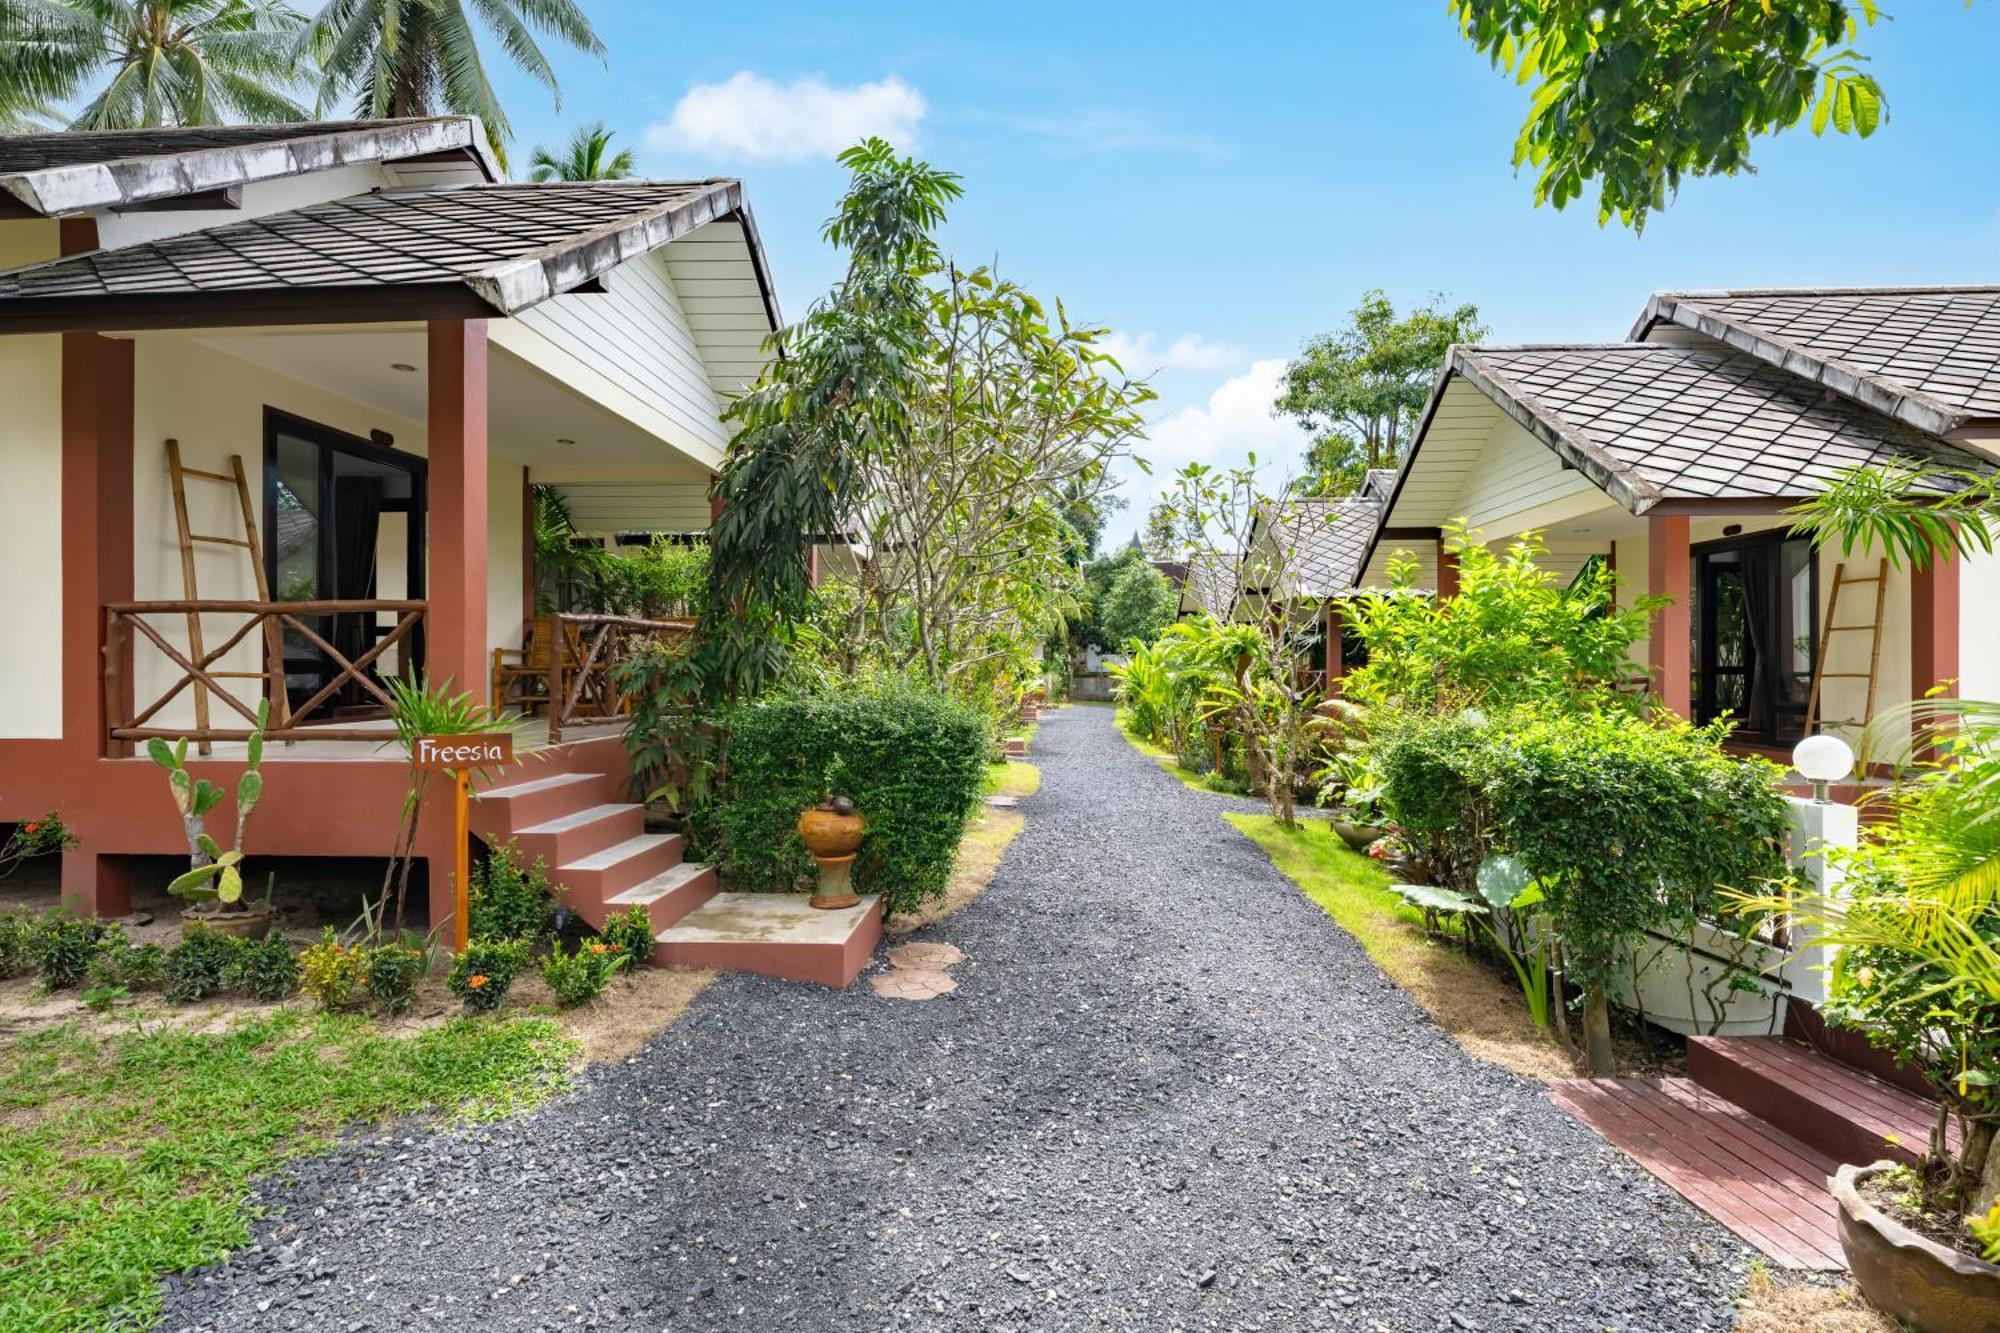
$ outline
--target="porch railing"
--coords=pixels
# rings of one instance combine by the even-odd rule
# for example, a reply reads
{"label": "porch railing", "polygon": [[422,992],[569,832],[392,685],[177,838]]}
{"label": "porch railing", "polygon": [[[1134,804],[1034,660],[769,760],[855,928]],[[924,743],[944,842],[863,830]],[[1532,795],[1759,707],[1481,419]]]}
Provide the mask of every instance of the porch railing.
{"label": "porch railing", "polygon": [[562,649],[548,652],[546,692],[549,740],[560,741],[565,726],[620,717],[629,702],[620,694],[615,677],[641,644],[673,642],[691,635],[694,622],[685,619],[657,620],[605,614],[559,613],[542,622],[552,622]]}
{"label": "porch railing", "polygon": [[[110,738],[120,741],[189,737],[206,754],[214,741],[246,741],[256,728],[258,704],[268,698],[271,708],[266,737],[276,740],[383,740],[383,730],[310,724],[331,714],[328,705],[346,693],[386,707],[392,702],[373,668],[393,646],[403,645],[398,656],[407,660],[420,635],[427,603],[420,600],[365,599],[292,601],[193,600],[112,603],[104,608],[105,696]],[[163,692],[141,707],[133,699],[137,650],[144,644],[176,672]],[[297,704],[291,703],[290,678],[285,654],[288,635],[316,654],[314,677],[326,677],[318,689]],[[362,617],[369,645],[358,651],[344,651],[329,640],[344,637],[330,628],[341,617]],[[157,719],[182,694],[192,695],[195,725],[164,725]],[[247,641],[256,645],[262,665],[253,670],[219,665]],[[188,626],[200,617],[204,645],[197,657],[186,647]],[[214,619],[235,618],[236,623],[210,648]],[[241,725],[215,724],[217,712]]]}

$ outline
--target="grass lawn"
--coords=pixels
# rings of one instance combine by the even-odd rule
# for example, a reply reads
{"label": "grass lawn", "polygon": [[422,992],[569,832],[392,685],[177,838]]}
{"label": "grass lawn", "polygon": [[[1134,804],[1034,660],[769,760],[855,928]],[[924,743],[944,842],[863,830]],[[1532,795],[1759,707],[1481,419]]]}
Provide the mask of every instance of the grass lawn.
{"label": "grass lawn", "polygon": [[548,1018],[461,1019],[406,1037],[386,1037],[357,1017],[323,1017],[287,1009],[236,1019],[212,1030],[160,1023],[106,1036],[69,1023],[0,1044],[0,1329],[75,1330],[145,1327],[157,1316],[156,1284],[161,1275],[219,1260],[249,1240],[248,1184],[289,1157],[315,1150],[342,1128],[422,1112],[483,1119],[532,1106],[565,1085],[576,1045]]}
{"label": "grass lawn", "polygon": [[1034,794],[1040,787],[1040,771],[1035,765],[1020,760],[1005,760],[988,765],[983,794],[1022,797]]}
{"label": "grass lawn", "polygon": [[1278,869],[1362,945],[1372,959],[1472,1055],[1542,1080],[1572,1077],[1572,1064],[1557,1043],[1534,1026],[1514,983],[1451,943],[1427,934],[1419,912],[1388,890],[1389,878],[1374,861],[1349,849],[1323,821],[1308,821],[1288,830],[1266,815],[1224,813],[1223,818],[1266,851]]}

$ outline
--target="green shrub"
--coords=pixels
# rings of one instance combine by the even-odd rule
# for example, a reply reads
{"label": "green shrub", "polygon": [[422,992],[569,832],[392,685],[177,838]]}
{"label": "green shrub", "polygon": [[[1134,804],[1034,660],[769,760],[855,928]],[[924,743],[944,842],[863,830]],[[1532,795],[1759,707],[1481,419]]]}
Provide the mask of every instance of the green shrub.
{"label": "green shrub", "polygon": [[600,995],[625,957],[602,939],[579,941],[573,952],[565,953],[559,942],[542,960],[541,969],[543,977],[561,1008],[574,1008],[589,1002]]}
{"label": "green shrub", "polygon": [[613,914],[607,921],[601,934],[603,941],[618,953],[628,973],[649,964],[655,943],[655,934],[648,911],[644,906],[635,904],[623,912]]}
{"label": "green shrub", "polygon": [[729,714],[730,770],[717,812],[724,872],[737,884],[758,890],[786,890],[813,865],[794,829],[800,813],[828,793],[850,797],[867,820],[867,832],[853,871],[858,892],[882,894],[889,912],[907,912],[944,891],[964,828],[981,795],[989,737],[986,719],[962,704],[910,686],[848,686],[762,701]]}
{"label": "green shrub", "polygon": [[187,929],[181,942],[166,954],[164,995],[174,1003],[191,1003],[225,989],[228,974],[240,942],[234,938],[196,925]]}
{"label": "green shrub", "polygon": [[99,943],[113,927],[95,918],[80,918],[57,914],[44,919],[30,936],[29,947],[31,957],[46,989],[51,992],[73,988],[85,980],[94,954]]}
{"label": "green shrub", "polygon": [[166,949],[158,943],[133,944],[120,932],[101,941],[90,965],[89,980],[94,988],[134,991],[159,986],[165,977]]}
{"label": "green shrub", "polygon": [[272,933],[262,939],[240,941],[224,974],[226,987],[261,1001],[281,1000],[298,992],[301,985],[301,966],[298,951],[281,935]]}
{"label": "green shrub", "polygon": [[417,986],[425,971],[425,955],[423,950],[399,941],[388,941],[364,951],[359,968],[368,994],[385,1013],[393,1016],[406,1012],[414,1000]]}
{"label": "green shrub", "polygon": [[468,888],[470,937],[502,940],[536,939],[546,932],[555,895],[547,875],[545,862],[539,858],[525,870],[512,843],[491,844],[484,859],[474,868]]}
{"label": "green shrub", "polygon": [[33,941],[36,933],[36,922],[26,915],[15,913],[0,915],[0,979],[11,978],[32,971],[34,967]]}
{"label": "green shrub", "polygon": [[300,959],[301,987],[322,1012],[336,1012],[349,1006],[362,979],[362,951],[341,945],[332,927],[326,927],[319,941],[306,949]]}
{"label": "green shrub", "polygon": [[518,939],[500,940],[475,938],[470,941],[465,951],[456,955],[447,980],[448,987],[461,998],[469,1009],[482,1012],[496,1010],[503,1003],[511,983],[528,961],[530,947],[527,941]]}

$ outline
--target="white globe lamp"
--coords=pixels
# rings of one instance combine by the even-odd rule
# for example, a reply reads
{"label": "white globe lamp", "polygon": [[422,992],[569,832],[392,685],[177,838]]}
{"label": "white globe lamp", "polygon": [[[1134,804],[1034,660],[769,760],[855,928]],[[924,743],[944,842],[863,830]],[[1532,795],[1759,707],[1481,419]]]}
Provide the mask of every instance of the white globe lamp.
{"label": "white globe lamp", "polygon": [[1853,772],[1855,756],[1850,746],[1836,735],[1821,734],[1805,738],[1796,745],[1792,753],[1792,764],[1801,776],[1813,784],[1815,802],[1827,804],[1829,784],[1841,781]]}

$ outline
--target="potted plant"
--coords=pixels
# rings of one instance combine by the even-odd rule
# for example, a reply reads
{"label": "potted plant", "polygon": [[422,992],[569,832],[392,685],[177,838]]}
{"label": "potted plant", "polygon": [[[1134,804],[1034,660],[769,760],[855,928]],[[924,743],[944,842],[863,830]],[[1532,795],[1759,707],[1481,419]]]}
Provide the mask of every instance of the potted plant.
{"label": "potted plant", "polygon": [[147,745],[150,758],[167,772],[170,789],[189,841],[191,869],[171,882],[168,890],[192,903],[182,913],[183,922],[243,939],[261,939],[269,932],[273,914],[268,892],[262,905],[246,904],[241,866],[247,824],[262,794],[261,758],[268,715],[268,701],[259,704],[256,728],[248,740],[246,768],[237,784],[234,846],[225,851],[207,831],[206,819],[225,795],[221,787],[191,774],[185,763],[189,741],[183,736],[174,747],[156,737]]}
{"label": "potted plant", "polygon": [[[1920,724],[1915,734],[1942,749],[1888,793],[1889,818],[1866,827],[1862,844],[1839,859],[1845,876],[1833,892],[1743,898],[1743,910],[1788,917],[1793,930],[1829,952],[1827,1021],[1866,1033],[1874,1043],[1923,1072],[1939,1099],[1939,1115],[1916,1168],[1886,1162],[1844,1167],[1832,1182],[1845,1254],[1865,1297],[1926,1333],[2000,1329],[2000,1264],[1994,1263],[1985,1234],[2000,1197],[2000,931],[2000,757],[2000,705],[1939,700],[1921,710],[1953,722],[1948,736]],[[1911,709],[1881,718],[1907,727]]]}

